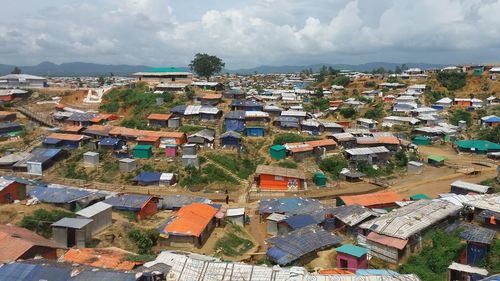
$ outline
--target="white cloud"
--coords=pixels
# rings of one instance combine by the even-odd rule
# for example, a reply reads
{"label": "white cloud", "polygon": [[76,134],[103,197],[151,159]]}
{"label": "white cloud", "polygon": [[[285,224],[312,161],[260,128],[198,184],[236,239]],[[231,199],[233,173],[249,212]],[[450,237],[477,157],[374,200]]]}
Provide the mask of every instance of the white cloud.
{"label": "white cloud", "polygon": [[[397,0],[370,1],[362,0],[320,0],[312,2],[303,0],[267,0],[241,1],[240,5],[223,1],[213,3],[203,2],[189,9],[166,0],[95,0],[74,4],[61,0],[51,0],[46,4],[34,2],[32,8],[24,8],[29,5],[14,4],[0,12],[0,53],[4,63],[35,63],[48,60],[57,62],[74,61],[160,65],[187,65],[195,52],[208,52],[222,57],[230,68],[253,66],[263,64],[295,64],[299,63],[387,61],[401,60],[408,61],[425,61],[449,63],[456,59],[458,52],[464,61],[481,59],[487,61],[495,58],[487,57],[500,48],[500,0],[421,0],[417,1]],[[480,52],[486,48],[490,52]],[[437,56],[442,61],[434,61]]]}

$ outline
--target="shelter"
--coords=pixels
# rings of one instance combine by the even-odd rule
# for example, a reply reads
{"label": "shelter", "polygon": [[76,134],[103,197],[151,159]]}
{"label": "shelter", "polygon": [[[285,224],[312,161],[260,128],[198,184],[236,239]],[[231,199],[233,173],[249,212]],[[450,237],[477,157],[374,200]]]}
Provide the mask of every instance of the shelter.
{"label": "shelter", "polygon": [[299,214],[297,215],[291,216],[287,218],[284,222],[288,227],[288,231],[285,232],[287,232],[295,230],[312,225],[318,225],[318,223],[314,218],[313,216],[306,214]]}
{"label": "shelter", "polygon": [[233,110],[252,111],[262,111],[263,109],[263,104],[252,100],[233,100],[231,103],[231,109]]}
{"label": "shelter", "polygon": [[335,227],[338,229],[344,229],[346,233],[352,236],[357,236],[358,232],[358,225],[368,220],[379,216],[377,213],[370,209],[363,206],[357,205],[345,205],[336,208],[332,210],[332,214],[335,219]]}
{"label": "shelter", "polygon": [[245,129],[245,132],[247,136],[259,137],[263,137],[264,135],[264,128],[260,126],[249,126],[247,125]]}
{"label": "shelter", "polygon": [[351,195],[339,196],[336,201],[336,206],[349,205],[359,205],[364,206],[368,208],[389,208],[397,206],[396,202],[405,200],[404,197],[399,194],[395,192],[380,192],[376,193],[373,193],[357,195]]}
{"label": "shelter", "polygon": [[188,205],[192,203],[201,203],[210,204],[211,202],[212,201],[206,198],[188,195],[169,195],[167,196],[163,196],[160,201],[160,205],[161,209],[172,210],[177,210],[186,205]]}
{"label": "shelter", "polygon": [[13,180],[4,178],[2,178],[4,177],[0,178],[0,204],[11,203],[12,203],[17,200],[24,200],[26,197],[26,184]]}
{"label": "shelter", "polygon": [[220,143],[222,147],[240,147],[242,141],[241,136],[242,135],[237,132],[233,131],[228,131],[220,135]]}
{"label": "shelter", "polygon": [[467,201],[463,203],[466,206],[473,207],[474,211],[474,220],[475,220],[487,226],[491,226],[495,227],[500,225],[500,193],[495,193],[497,194],[485,195],[480,197],[472,200]]}
{"label": "shelter", "polygon": [[304,227],[286,234],[267,239],[267,242],[273,246],[267,250],[267,255],[272,261],[277,263],[280,265],[285,265],[290,264],[306,256],[315,254],[316,251],[330,247],[341,242],[341,238],[333,234],[322,229],[321,227],[314,225],[315,226]]}
{"label": "shelter", "polygon": [[344,180],[348,182],[357,182],[361,181],[364,176],[366,176],[365,174],[358,171],[353,171],[346,168],[344,168],[340,173],[340,179]]}
{"label": "shelter", "polygon": [[224,117],[225,132],[226,131],[233,131],[240,132],[244,131],[245,127],[245,111],[237,110],[239,111],[231,111],[226,113]]}
{"label": "shelter", "polygon": [[451,193],[465,195],[470,193],[471,192],[480,194],[484,194],[493,192],[494,189],[490,186],[477,184],[466,182],[459,180],[457,180],[452,183],[451,184]]}
{"label": "shelter", "polygon": [[104,149],[117,150],[121,149],[124,144],[122,140],[118,138],[106,137],[102,139],[101,139],[98,144],[100,149]]}
{"label": "shelter", "polygon": [[192,203],[192,204],[184,206],[173,216],[160,226],[160,245],[164,245],[180,247],[201,247],[206,241],[215,227],[215,214],[219,210],[208,204]]}
{"label": "shelter", "polygon": [[17,116],[15,112],[5,111],[0,111],[0,122],[12,122],[16,120]]}
{"label": "shelter", "polygon": [[303,190],[307,188],[305,173],[301,170],[270,166],[266,165],[259,165],[256,170],[256,175],[257,185],[263,190]]}
{"label": "shelter", "polygon": [[165,156],[171,158],[173,158],[177,156],[177,145],[175,144],[166,144],[165,147]]}
{"label": "shelter", "polygon": [[316,185],[321,187],[325,187],[327,183],[327,177],[324,173],[320,172],[316,172],[313,177],[313,180]]}
{"label": "shelter", "polygon": [[66,252],[62,258],[64,262],[75,264],[78,264],[102,268],[106,268],[114,270],[123,270],[130,271],[134,269],[140,263],[132,261],[128,261],[127,257],[131,255],[131,253],[121,249],[117,248],[81,248],[79,249],[70,249]]}
{"label": "shelter", "polygon": [[141,145],[137,144],[133,149],[133,152],[134,158],[140,158],[147,159],[151,157],[152,157],[152,146],[150,145]]}
{"label": "shelter", "polygon": [[467,241],[466,254],[466,258],[467,264],[472,266],[476,266],[480,265],[482,261],[486,258],[490,249],[492,243],[496,235],[496,231],[494,230],[474,225],[467,225],[465,230],[460,234],[460,239]]}
{"label": "shelter", "polygon": [[0,122],[0,136],[18,136],[21,132],[22,130],[22,126],[16,122]]}
{"label": "shelter", "polygon": [[278,160],[285,159],[286,157],[286,147],[282,145],[274,145],[270,147],[270,156],[274,159]]}
{"label": "shelter", "polygon": [[148,126],[155,127],[168,127],[168,122],[169,120],[172,116],[172,114],[161,114],[153,113],[147,116],[148,123]]}
{"label": "shelter", "polygon": [[119,168],[120,172],[130,172],[134,171],[137,167],[137,162],[135,159],[125,158],[119,160]]}
{"label": "shelter", "polygon": [[266,225],[267,234],[273,236],[277,235],[278,234],[283,234],[286,232],[282,231],[282,230],[287,228],[285,220],[289,217],[285,215],[277,213],[272,213],[272,214],[266,217]]}
{"label": "shelter", "polygon": [[90,151],[83,153],[83,160],[84,164],[91,166],[98,166],[99,164],[99,153]]}
{"label": "shelter", "polygon": [[273,122],[273,125],[278,127],[281,129],[298,129],[300,126],[299,120],[297,117],[289,116],[280,116],[276,118],[275,118]]}
{"label": "shelter", "polygon": [[24,161],[28,159],[32,156],[31,153],[25,152],[12,152],[14,153],[4,155],[4,156],[0,158],[0,169],[14,169],[14,165],[19,162]]}
{"label": "shelter", "polygon": [[182,162],[184,167],[188,167],[191,166],[197,168],[199,167],[199,159],[197,155],[183,155],[182,158]]}
{"label": "shelter", "polygon": [[243,227],[245,224],[245,218],[246,214],[245,212],[245,208],[230,208],[228,209],[227,210],[225,218],[227,222],[228,221],[229,221],[236,225]]}
{"label": "shelter", "polygon": [[120,194],[106,199],[102,202],[112,205],[113,209],[121,211],[130,211],[136,213],[136,219],[139,220],[152,216],[158,212],[158,198],[156,197],[144,195],[126,194]]}
{"label": "shelter", "polygon": [[69,210],[79,210],[95,202],[103,200],[107,194],[104,192],[99,192],[96,190],[77,188],[59,185],[50,185],[48,186],[37,186],[28,191],[28,195],[39,200],[41,202],[50,203]]}
{"label": "shelter", "polygon": [[78,218],[64,218],[56,222],[51,225],[52,226],[53,240],[58,243],[67,247],[71,247],[82,248],[86,247],[86,243],[90,242],[92,236],[91,227],[92,219]]}
{"label": "shelter", "polygon": [[460,140],[455,143],[459,151],[466,152],[474,152],[480,154],[485,154],[489,152],[496,152],[500,151],[500,144],[492,142],[485,140]]}
{"label": "shelter", "polygon": [[197,153],[198,145],[194,143],[187,143],[182,147],[183,153],[183,155],[196,155]]}
{"label": "shelter", "polygon": [[429,146],[430,144],[430,138],[426,136],[415,136],[412,142],[417,145]]}
{"label": "shelter", "polygon": [[161,173],[157,172],[147,172],[143,171],[137,176],[133,180],[137,182],[137,184],[145,186],[150,185],[159,185],[161,176]]}
{"label": "shelter", "polygon": [[435,155],[429,155],[427,161],[428,164],[434,166],[443,166],[445,162],[446,158],[446,157]]}
{"label": "shelter", "polygon": [[106,203],[102,202],[98,202],[81,210],[76,213],[77,216],[81,218],[91,219],[92,221],[90,225],[90,231],[92,235],[93,235],[112,225],[112,206]]}
{"label": "shelter", "polygon": [[61,149],[49,148],[36,148],[31,152],[32,156],[26,161],[28,174],[42,176],[44,170],[48,168],[60,157],[64,155],[63,151]]}
{"label": "shelter", "polygon": [[[366,245],[370,250],[371,255],[387,262],[394,264],[398,264],[398,263],[406,253],[405,249],[409,241],[408,239],[402,239],[381,234],[374,232],[370,232],[366,237]],[[358,236],[358,242],[360,238],[364,236]]]}
{"label": "shelter", "polygon": [[80,148],[84,141],[85,141],[90,138],[88,136],[72,134],[56,133],[52,133],[44,139],[43,144],[46,147],[63,147],[69,149],[75,149]]}
{"label": "shelter", "polygon": [[187,141],[188,139],[188,143],[192,143],[197,144],[201,146],[206,145],[213,145],[213,143],[215,139],[215,131],[212,129],[204,129],[188,136]]}
{"label": "shelter", "polygon": [[[65,248],[63,246],[41,236],[27,229],[19,227],[7,225],[0,225],[0,263],[7,263],[15,261],[19,259],[29,259],[40,256],[46,259],[57,259],[57,250]],[[2,276],[1,272],[0,276]]]}
{"label": "shelter", "polygon": [[407,169],[408,173],[412,173],[417,174],[423,173],[422,172],[424,168],[424,164],[420,162],[414,161],[408,161],[407,165]]}
{"label": "shelter", "polygon": [[368,250],[362,247],[357,246],[350,244],[345,244],[337,248],[336,247],[337,257],[337,268],[344,269],[355,273],[359,269],[368,269],[368,263],[367,258]]}
{"label": "shelter", "polygon": [[[448,280],[465,280],[474,281],[487,280],[489,279],[483,279],[488,275],[488,271],[485,269],[462,264],[453,262],[448,268]],[[492,281],[495,279],[489,280]]]}
{"label": "shelter", "polygon": [[348,149],[344,152],[347,160],[354,164],[356,164],[362,161],[366,162],[370,165],[383,162],[390,158],[390,151],[384,146],[378,146],[374,147],[368,147]]}

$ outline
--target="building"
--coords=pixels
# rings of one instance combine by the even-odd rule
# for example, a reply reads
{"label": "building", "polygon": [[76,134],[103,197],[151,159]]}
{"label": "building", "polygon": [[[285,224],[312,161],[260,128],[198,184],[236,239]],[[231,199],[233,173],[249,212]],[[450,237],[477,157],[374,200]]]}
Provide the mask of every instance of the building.
{"label": "building", "polygon": [[469,152],[481,154],[485,154],[491,152],[499,152],[500,150],[500,144],[492,142],[485,140],[459,140],[455,142],[457,149],[462,152]]}
{"label": "building", "polygon": [[124,142],[120,139],[119,138],[105,137],[100,140],[98,144],[100,149],[107,150],[120,150],[124,146]]}
{"label": "building", "polygon": [[271,146],[269,151],[270,153],[271,158],[278,160],[285,159],[287,155],[287,150],[285,146],[281,145],[274,145],[272,146]]}
{"label": "building", "polygon": [[61,149],[49,148],[36,148],[31,152],[32,156],[26,161],[28,174],[42,176],[44,170],[50,167],[54,162],[60,158],[62,158],[65,154]]}
{"label": "building", "polygon": [[161,114],[153,113],[147,116],[148,123],[148,126],[155,127],[169,127],[168,124],[169,119],[172,117],[172,114]]}
{"label": "building", "polygon": [[17,136],[21,133],[23,126],[16,122],[0,122],[0,136]]}
{"label": "building", "polygon": [[182,88],[189,85],[193,83],[193,77],[192,73],[184,71],[183,70],[171,67],[172,68],[154,68],[148,69],[142,72],[134,73],[133,75],[137,82],[144,82],[151,86],[161,88],[169,89],[168,85],[178,85]]}
{"label": "building", "polygon": [[182,158],[182,162],[184,167],[188,167],[191,166],[197,168],[199,167],[199,159],[197,155],[183,155]]}
{"label": "building", "polygon": [[467,195],[465,194],[474,193],[481,194],[492,193],[495,189],[489,186],[477,184],[466,182],[459,180],[452,182],[451,185],[451,193],[458,194]]}
{"label": "building", "polygon": [[316,172],[315,174],[314,172],[313,180],[316,185],[321,187],[325,187],[327,183],[328,178],[327,177],[324,173],[320,172]]}
{"label": "building", "polygon": [[26,185],[20,182],[13,180],[6,179],[2,177],[1,179],[0,177],[0,204],[11,203],[12,203],[17,200],[24,200],[26,197]]}
{"label": "building", "polygon": [[183,207],[172,217],[167,220],[160,228],[160,237],[159,244],[164,246],[187,247],[202,247],[215,227],[215,216],[218,211],[219,210],[208,204],[194,203]]}
{"label": "building", "polygon": [[222,94],[212,93],[205,93],[200,99],[201,104],[204,105],[215,106],[221,102],[222,98]]}
{"label": "building", "polygon": [[243,132],[245,129],[245,111],[239,110],[237,111],[231,111],[226,113],[224,117],[224,121],[225,131],[230,131]]}
{"label": "building", "polygon": [[112,225],[112,206],[106,203],[102,202],[98,202],[75,213],[78,217],[87,219],[91,219],[92,221],[90,225],[90,231],[92,235],[93,235]]}
{"label": "building", "polygon": [[137,162],[135,159],[125,158],[119,160],[119,168],[120,172],[130,172],[134,171],[137,167]]}
{"label": "building", "polygon": [[72,211],[83,208],[95,202],[102,201],[108,193],[102,192],[95,190],[71,187],[53,184],[48,186],[40,185],[33,187],[28,191],[28,195],[33,198],[37,198],[41,202],[49,203]]}
{"label": "building", "polygon": [[367,259],[368,249],[361,247],[350,244],[345,244],[337,248],[336,247],[337,258],[336,256],[337,262],[337,268],[347,270],[355,273],[359,269],[368,269],[368,263]]}
{"label": "building", "polygon": [[128,211],[136,213],[136,220],[140,220],[152,216],[158,212],[158,198],[153,196],[130,194],[120,194],[106,199],[102,202],[112,205],[113,209],[121,211]]}
{"label": "building", "polygon": [[479,198],[462,203],[466,206],[474,208],[474,220],[486,226],[491,227],[498,227],[500,224],[500,204],[497,203],[500,202],[500,194],[496,193],[497,194],[491,194],[485,195]]}
{"label": "building", "polygon": [[127,257],[131,255],[131,253],[121,249],[117,248],[86,248],[74,249],[72,248],[67,251],[62,258],[64,262],[73,264],[77,264],[91,266],[101,268],[106,268],[116,270],[122,270],[131,271],[140,263],[136,262],[127,260]]}
{"label": "building", "polygon": [[397,207],[396,202],[404,201],[404,197],[399,194],[395,192],[380,192],[376,193],[372,193],[357,195],[349,195],[339,196],[336,202],[337,206],[348,205],[358,205],[363,206],[369,208],[386,208]]}
{"label": "building", "polygon": [[138,144],[133,148],[133,152],[134,158],[147,159],[152,157],[152,146],[150,145],[142,145]]}
{"label": "building", "polygon": [[9,74],[4,76],[0,76],[0,88],[42,88],[47,87],[47,79],[43,77],[26,74]]}
{"label": "building", "polygon": [[215,130],[211,129],[202,129],[202,130],[188,136],[187,138],[187,142],[191,144],[197,144],[201,146],[207,145],[208,146],[213,146],[213,145],[215,138]]}
{"label": "building", "polygon": [[7,263],[19,260],[31,259],[40,256],[46,259],[57,259],[57,250],[65,248],[63,246],[41,236],[29,230],[19,227],[7,225],[0,225],[0,263]]}
{"label": "building", "polygon": [[92,220],[83,218],[64,218],[52,224],[52,231],[53,235],[52,239],[57,243],[62,245],[65,247],[71,247],[82,248],[86,247],[86,244],[91,241],[92,237],[91,226]]}
{"label": "building", "polygon": [[388,160],[390,157],[390,151],[384,146],[377,146],[375,147],[366,147],[358,148],[346,149],[344,153],[348,161],[355,165],[360,162],[364,161],[370,165],[381,163]]}
{"label": "building", "polygon": [[362,118],[358,118],[356,121],[357,128],[358,127],[363,128],[372,129],[376,128],[378,122],[372,119]]}
{"label": "building", "polygon": [[279,190],[283,191],[290,190],[303,190],[307,189],[305,173],[301,170],[270,166],[266,165],[259,165],[256,170],[256,181],[261,190]]}
{"label": "building", "polygon": [[408,161],[407,166],[407,172],[409,173],[418,174],[422,173],[422,172],[424,168],[424,164],[420,162],[414,161]]}
{"label": "building", "polygon": [[453,262],[448,268],[448,281],[463,280],[477,281],[482,280],[488,280],[493,281],[496,279],[485,279],[488,275],[488,271],[485,269],[462,264]]}
{"label": "building", "polygon": [[44,139],[43,143],[44,147],[51,148],[57,148],[76,149],[81,147],[85,140],[89,139],[88,136],[73,134],[56,133],[52,133]]}
{"label": "building", "polygon": [[273,213],[271,214],[265,218],[266,222],[266,225],[267,235],[274,236],[279,234],[280,235],[286,233],[283,229],[287,229],[287,226],[285,220],[289,217],[285,215],[277,213]]}
{"label": "building", "polygon": [[0,111],[0,122],[12,122],[16,120],[17,116],[15,112],[5,111]]}
{"label": "building", "polygon": [[434,166],[443,166],[446,159],[445,157],[437,155],[429,155],[427,161],[428,164]]}
{"label": "building", "polygon": [[98,166],[99,164],[99,153],[90,151],[83,153],[83,161],[85,165],[92,166]]}
{"label": "building", "polygon": [[245,216],[246,218],[245,208],[229,208],[226,213],[225,220],[230,222],[236,225],[243,227],[245,224]]}
{"label": "building", "polygon": [[220,145],[225,148],[239,148],[241,145],[242,140],[241,138],[241,134],[237,132],[233,131],[228,131],[226,132],[221,134],[219,138],[220,140]]}

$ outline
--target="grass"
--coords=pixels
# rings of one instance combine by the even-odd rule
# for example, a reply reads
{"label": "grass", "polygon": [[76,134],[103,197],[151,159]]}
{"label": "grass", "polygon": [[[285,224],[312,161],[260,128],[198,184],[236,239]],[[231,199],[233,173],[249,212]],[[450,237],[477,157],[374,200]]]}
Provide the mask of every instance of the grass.
{"label": "grass", "polygon": [[252,161],[250,158],[246,157],[243,158],[238,155],[230,154],[221,154],[209,153],[205,156],[213,161],[224,167],[242,179],[247,179],[250,175],[254,173],[257,165],[256,161]]}
{"label": "grass", "polygon": [[227,233],[216,242],[215,248],[221,251],[224,255],[233,257],[238,256],[244,254],[248,251],[254,246],[253,242],[247,239],[240,237],[233,233]]}
{"label": "grass", "polygon": [[207,127],[195,125],[183,125],[179,127],[179,131],[187,134],[197,132],[202,130],[206,128]]}
{"label": "grass", "polygon": [[283,160],[278,163],[278,166],[286,168],[292,168],[294,169],[298,167],[297,163],[293,162],[294,161]]}
{"label": "grass", "polygon": [[223,170],[212,164],[208,164],[200,170],[193,167],[188,167],[185,169],[186,175],[182,178],[180,182],[181,186],[186,187],[199,187],[208,185],[212,183],[227,183],[235,185],[239,185],[239,181],[235,178],[227,173]]}

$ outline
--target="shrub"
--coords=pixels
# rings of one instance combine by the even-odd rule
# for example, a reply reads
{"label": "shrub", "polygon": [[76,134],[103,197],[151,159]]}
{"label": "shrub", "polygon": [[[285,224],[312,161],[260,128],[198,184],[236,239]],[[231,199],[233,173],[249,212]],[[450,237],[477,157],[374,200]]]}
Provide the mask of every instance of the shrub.
{"label": "shrub", "polygon": [[319,162],[319,168],[323,171],[327,172],[331,175],[333,179],[338,179],[340,174],[339,174],[341,170],[348,167],[348,164],[346,160],[340,157],[334,157],[330,158],[327,158]]}
{"label": "shrub", "polygon": [[346,76],[338,76],[340,77],[336,77],[332,82],[333,85],[340,85],[346,87],[348,86],[350,82],[350,78]]}
{"label": "shrub", "polygon": [[466,121],[467,125],[470,125],[472,120],[471,114],[465,110],[459,109],[453,112],[449,119],[450,123],[454,125],[458,125],[459,121],[464,120],[462,121]]}
{"label": "shrub", "polygon": [[220,249],[224,255],[229,256],[237,256],[245,253],[253,247],[253,242],[247,239],[242,238],[238,236],[233,233],[226,233],[223,237],[216,242],[215,249]]}
{"label": "shrub", "polygon": [[157,230],[148,230],[144,231],[139,229],[133,229],[128,232],[128,238],[133,241],[136,245],[139,251],[138,251],[140,255],[146,255],[151,254],[151,248],[157,244],[157,241],[159,234]]}
{"label": "shrub", "polygon": [[298,164],[292,161],[288,161],[286,160],[284,161],[280,161],[278,164],[278,166],[286,168],[293,168],[293,169],[297,168]]}
{"label": "shrub", "polygon": [[24,216],[20,223],[21,227],[28,229],[48,238],[52,235],[52,229],[51,224],[65,217],[75,217],[75,214],[66,211],[56,210],[48,211],[44,209],[39,209],[34,211],[32,215],[28,215]]}
{"label": "shrub", "polygon": [[496,126],[492,128],[481,128],[478,133],[478,138],[484,140],[486,140],[497,143],[500,143],[500,126]]}
{"label": "shrub", "polygon": [[345,118],[350,118],[355,117],[357,113],[355,109],[351,107],[344,107],[346,108],[341,108],[339,112]]}
{"label": "shrub", "polygon": [[279,134],[274,137],[273,144],[274,145],[278,144],[282,145],[286,143],[298,142],[302,142],[312,140],[317,140],[316,136],[315,138],[310,136],[306,137],[293,133],[282,133],[284,134]]}
{"label": "shrub", "polygon": [[453,91],[458,90],[464,87],[466,83],[466,78],[467,74],[466,73],[454,72],[439,72],[437,76],[437,79],[440,84],[448,89],[449,91]]}
{"label": "shrub", "polygon": [[367,110],[364,116],[365,118],[376,119],[380,119],[380,118],[384,117],[384,111],[382,106],[376,106],[378,107],[372,108]]}

